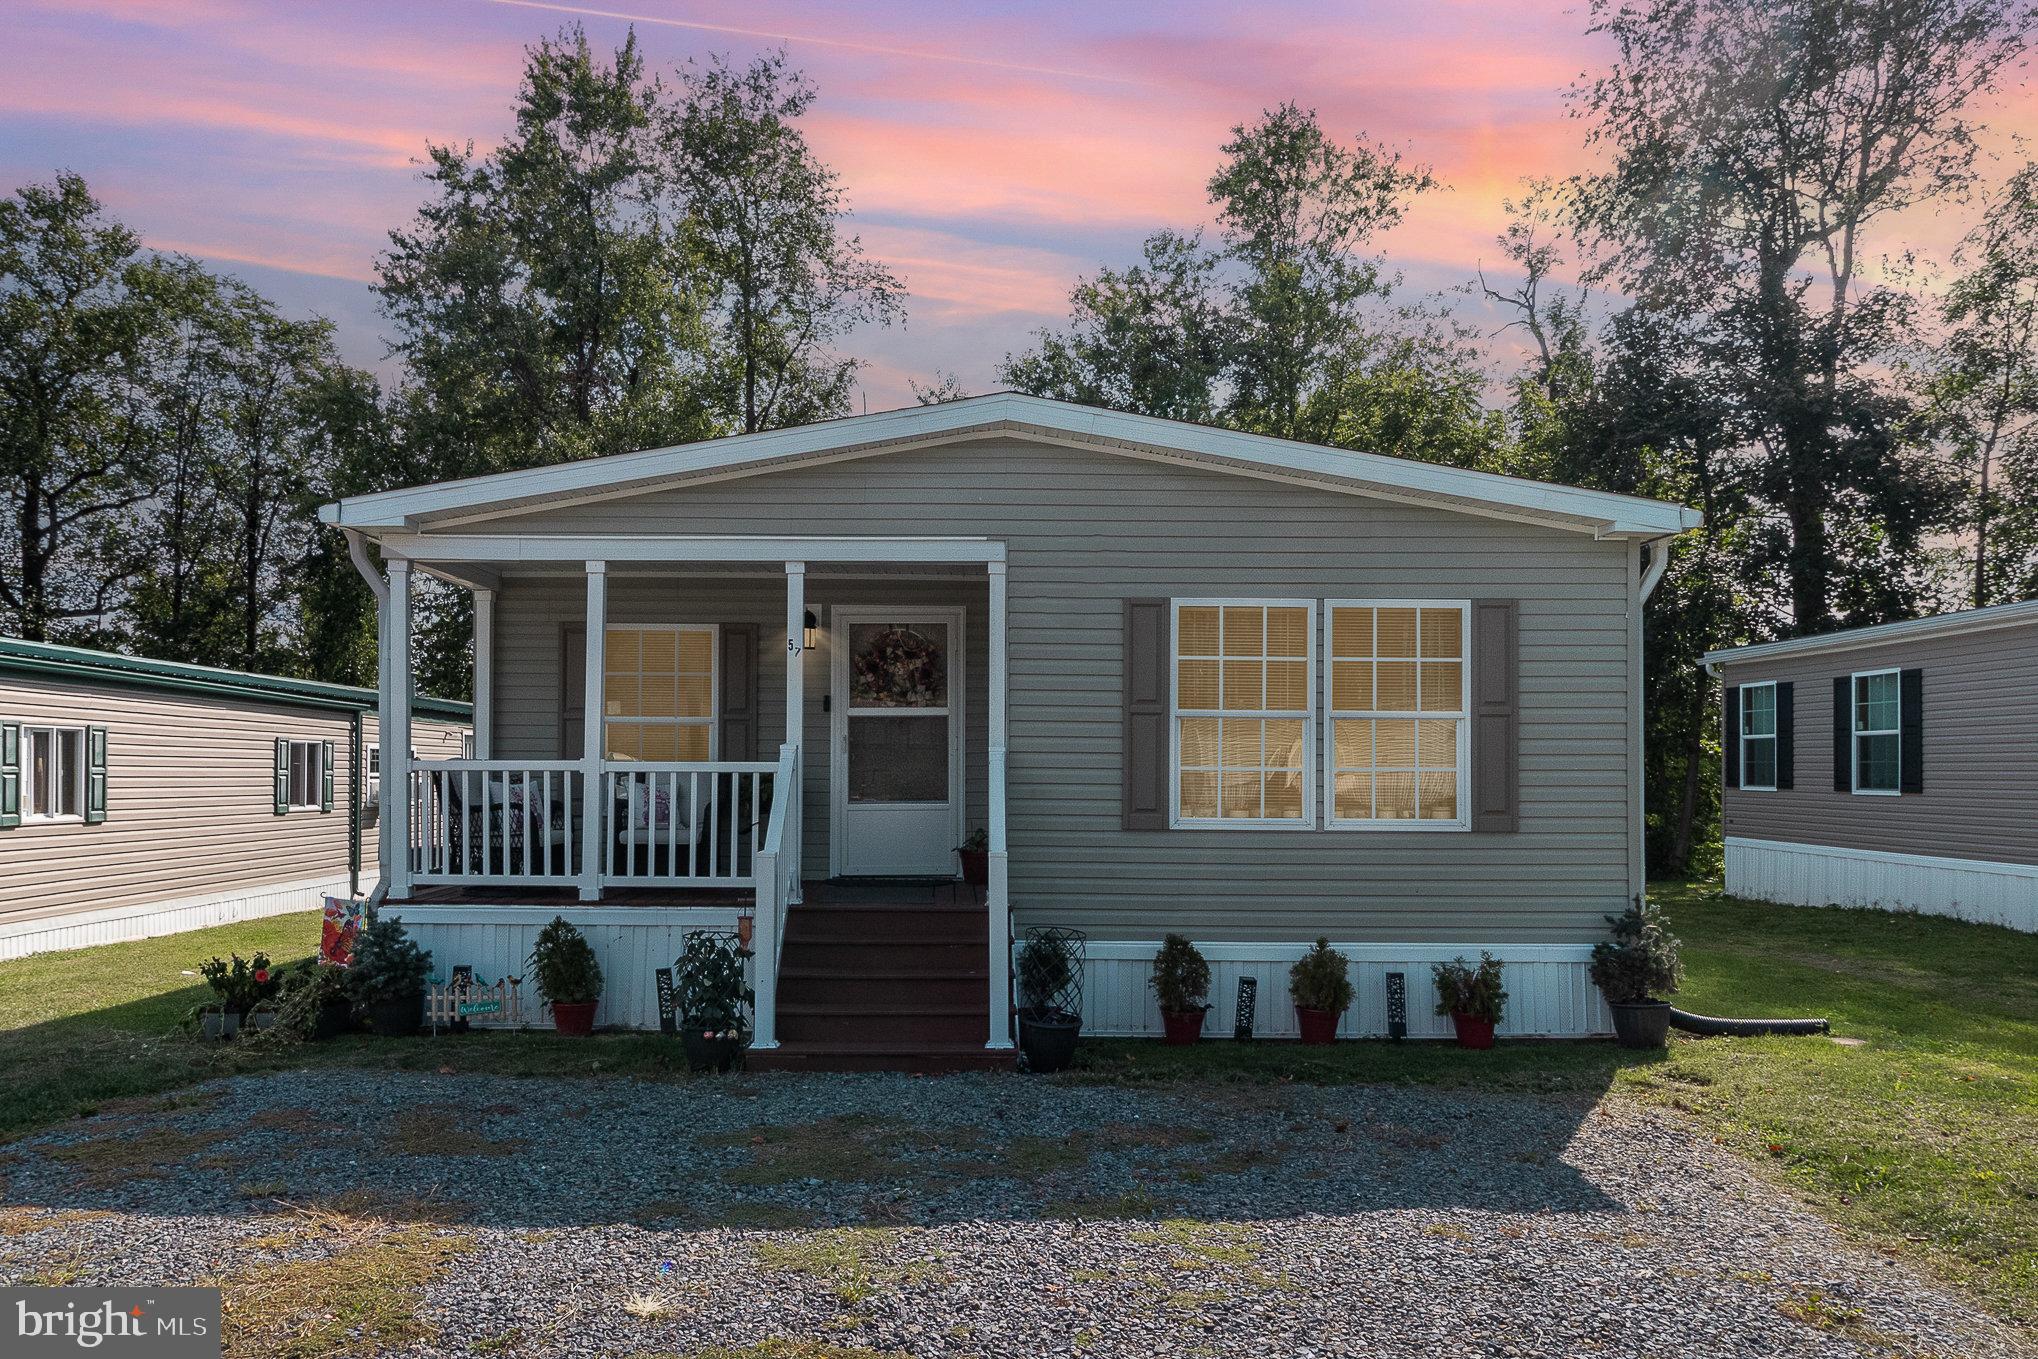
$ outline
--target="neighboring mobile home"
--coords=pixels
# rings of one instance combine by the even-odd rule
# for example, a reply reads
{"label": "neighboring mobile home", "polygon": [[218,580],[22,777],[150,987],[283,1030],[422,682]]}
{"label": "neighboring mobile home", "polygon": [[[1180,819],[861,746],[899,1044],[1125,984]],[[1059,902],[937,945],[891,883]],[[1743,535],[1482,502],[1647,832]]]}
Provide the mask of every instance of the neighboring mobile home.
{"label": "neighboring mobile home", "polygon": [[[1605,921],[1642,890],[1641,609],[1671,539],[1698,519],[1676,505],[1003,394],[356,498],[324,508],[385,600],[385,709],[392,732],[407,722],[411,579],[420,571],[475,591],[477,757],[394,770],[388,796],[412,804],[413,841],[385,843],[388,904],[435,950],[439,965],[514,972],[534,930],[556,911],[584,924],[609,968],[603,1023],[656,1024],[652,976],[688,930],[755,919],[756,1048],[820,1063],[1010,1044],[1008,937],[1038,925],[1088,934],[1087,1023],[1096,1034],[1154,1031],[1148,964],[1164,932],[1191,935],[1217,971],[1213,1032],[1228,1033],[1236,978],[1258,976],[1258,1032],[1293,1033],[1286,969],[1320,935],[1353,955],[1358,993],[1345,1033],[1387,1031],[1387,972],[1405,974],[1412,1032],[1445,1032],[1429,1011],[1431,963],[1488,948],[1509,963],[1508,1033],[1580,1034],[1607,1027],[1584,963]],[[924,885],[957,874],[955,847],[981,829],[990,852],[983,896]]]}
{"label": "neighboring mobile home", "polygon": [[1723,807],[1727,890],[1738,895],[1808,905],[1835,904],[1910,909],[2038,931],[2038,652],[2038,600],[1708,653],[1703,660],[1725,684]]}
{"label": "neighboring mobile home", "polygon": [[[149,660],[72,647],[0,638],[0,958],[159,934],[319,906],[322,895],[347,893],[375,870],[376,768],[380,754],[375,690]],[[421,758],[458,757],[471,717],[470,705],[418,698],[410,742]]]}

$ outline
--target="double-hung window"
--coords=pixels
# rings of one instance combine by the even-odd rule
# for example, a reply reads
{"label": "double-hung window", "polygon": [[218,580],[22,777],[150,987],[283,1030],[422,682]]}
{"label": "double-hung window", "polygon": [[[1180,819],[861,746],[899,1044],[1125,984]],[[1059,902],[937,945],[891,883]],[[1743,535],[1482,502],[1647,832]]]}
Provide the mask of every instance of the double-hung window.
{"label": "double-hung window", "polygon": [[1315,602],[1282,600],[1177,600],[1174,604],[1173,728],[1175,780],[1172,824],[1180,826],[1313,825]]}
{"label": "double-hung window", "polygon": [[324,763],[324,742],[294,740],[289,742],[287,799],[288,809],[296,811],[318,811],[322,807],[325,776]]}
{"label": "double-hung window", "polygon": [[1778,732],[1777,687],[1773,681],[1740,686],[1739,741],[1739,787],[1744,790],[1775,791],[1777,787],[1778,755]]}
{"label": "double-hung window", "polygon": [[1336,827],[1464,828],[1468,775],[1467,666],[1470,604],[1462,601],[1331,601],[1328,605],[1330,738],[1327,742],[1327,823]]}
{"label": "double-hung window", "polygon": [[77,727],[24,727],[21,735],[26,757],[23,815],[27,820],[62,820],[84,818],[85,730]]}
{"label": "double-hung window", "polygon": [[1892,669],[1852,675],[1852,735],[1853,791],[1860,794],[1895,795],[1900,792],[1901,671]]}
{"label": "double-hung window", "polygon": [[608,627],[604,644],[603,747],[605,758],[662,762],[713,760],[717,727],[716,630],[713,626],[666,626]]}

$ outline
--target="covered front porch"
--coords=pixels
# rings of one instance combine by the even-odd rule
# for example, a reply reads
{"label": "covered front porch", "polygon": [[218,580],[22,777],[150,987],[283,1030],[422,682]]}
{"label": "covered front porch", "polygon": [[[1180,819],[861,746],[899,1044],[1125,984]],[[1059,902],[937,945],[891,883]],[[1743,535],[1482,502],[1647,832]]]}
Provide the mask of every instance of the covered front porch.
{"label": "covered front porch", "polygon": [[[939,895],[942,911],[968,910],[983,923],[973,974],[983,986],[979,1043],[1009,1049],[1009,927],[1005,834],[1006,582],[1003,544],[982,539],[658,537],[385,533],[379,571],[355,538],[355,556],[382,596],[382,898],[457,954],[474,930],[583,917],[609,931],[657,930],[659,945],[610,943],[638,991],[687,928],[729,928],[746,919],[754,942],[755,1049],[778,1047],[786,931],[799,910],[834,910],[882,885]],[[475,730],[469,759],[416,760],[409,740],[415,574],[424,573],[473,595]],[[955,847],[981,830],[989,870],[980,891],[957,884]],[[441,967],[483,964],[465,956],[440,956]],[[844,915],[823,933],[859,923]]]}

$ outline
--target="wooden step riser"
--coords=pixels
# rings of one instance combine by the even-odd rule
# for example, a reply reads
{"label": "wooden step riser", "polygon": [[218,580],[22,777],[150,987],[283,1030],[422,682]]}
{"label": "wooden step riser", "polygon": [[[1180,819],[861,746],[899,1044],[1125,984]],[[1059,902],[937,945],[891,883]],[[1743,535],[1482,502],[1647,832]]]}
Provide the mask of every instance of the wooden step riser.
{"label": "wooden step riser", "polygon": [[982,922],[950,922],[929,926],[918,923],[896,924],[885,922],[854,923],[842,922],[789,922],[784,936],[785,944],[808,943],[910,947],[925,944],[963,944],[987,947],[989,935]]}
{"label": "wooden step riser", "polygon": [[1014,1063],[1013,1053],[985,1051],[974,1054],[868,1054],[783,1048],[749,1053],[745,1064],[748,1071],[841,1072],[898,1072],[935,1075],[974,1071],[1012,1070]]}
{"label": "wooden step riser", "polygon": [[789,1014],[781,1010],[777,1020],[780,1041],[795,1043],[889,1045],[903,1048],[928,1043],[951,1044],[984,1041],[988,1035],[988,1014],[880,1015],[853,1013]]}
{"label": "wooden step riser", "polygon": [[779,988],[780,1001],[820,1007],[867,1008],[906,1003],[963,1009],[987,1005],[988,981],[982,976],[928,974],[900,977],[847,975],[803,976],[781,974]]}
{"label": "wooden step riser", "polygon": [[876,975],[906,973],[933,975],[955,975],[987,966],[988,945],[965,942],[888,945],[788,939],[781,953],[781,973],[787,970],[838,975]]}

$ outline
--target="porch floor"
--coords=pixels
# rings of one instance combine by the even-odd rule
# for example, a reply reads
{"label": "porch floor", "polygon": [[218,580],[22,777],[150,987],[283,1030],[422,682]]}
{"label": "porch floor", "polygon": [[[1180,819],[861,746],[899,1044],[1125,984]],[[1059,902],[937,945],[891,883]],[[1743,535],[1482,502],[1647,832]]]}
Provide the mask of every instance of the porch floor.
{"label": "porch floor", "polygon": [[[574,886],[417,885],[408,896],[387,898],[387,905],[480,906],[525,905],[550,908],[595,907],[734,907],[748,909],[755,905],[755,889],[748,887],[679,888],[665,887],[605,887],[598,901],[582,902]],[[802,906],[983,906],[984,892],[957,879],[896,878],[853,878],[804,882]]]}

